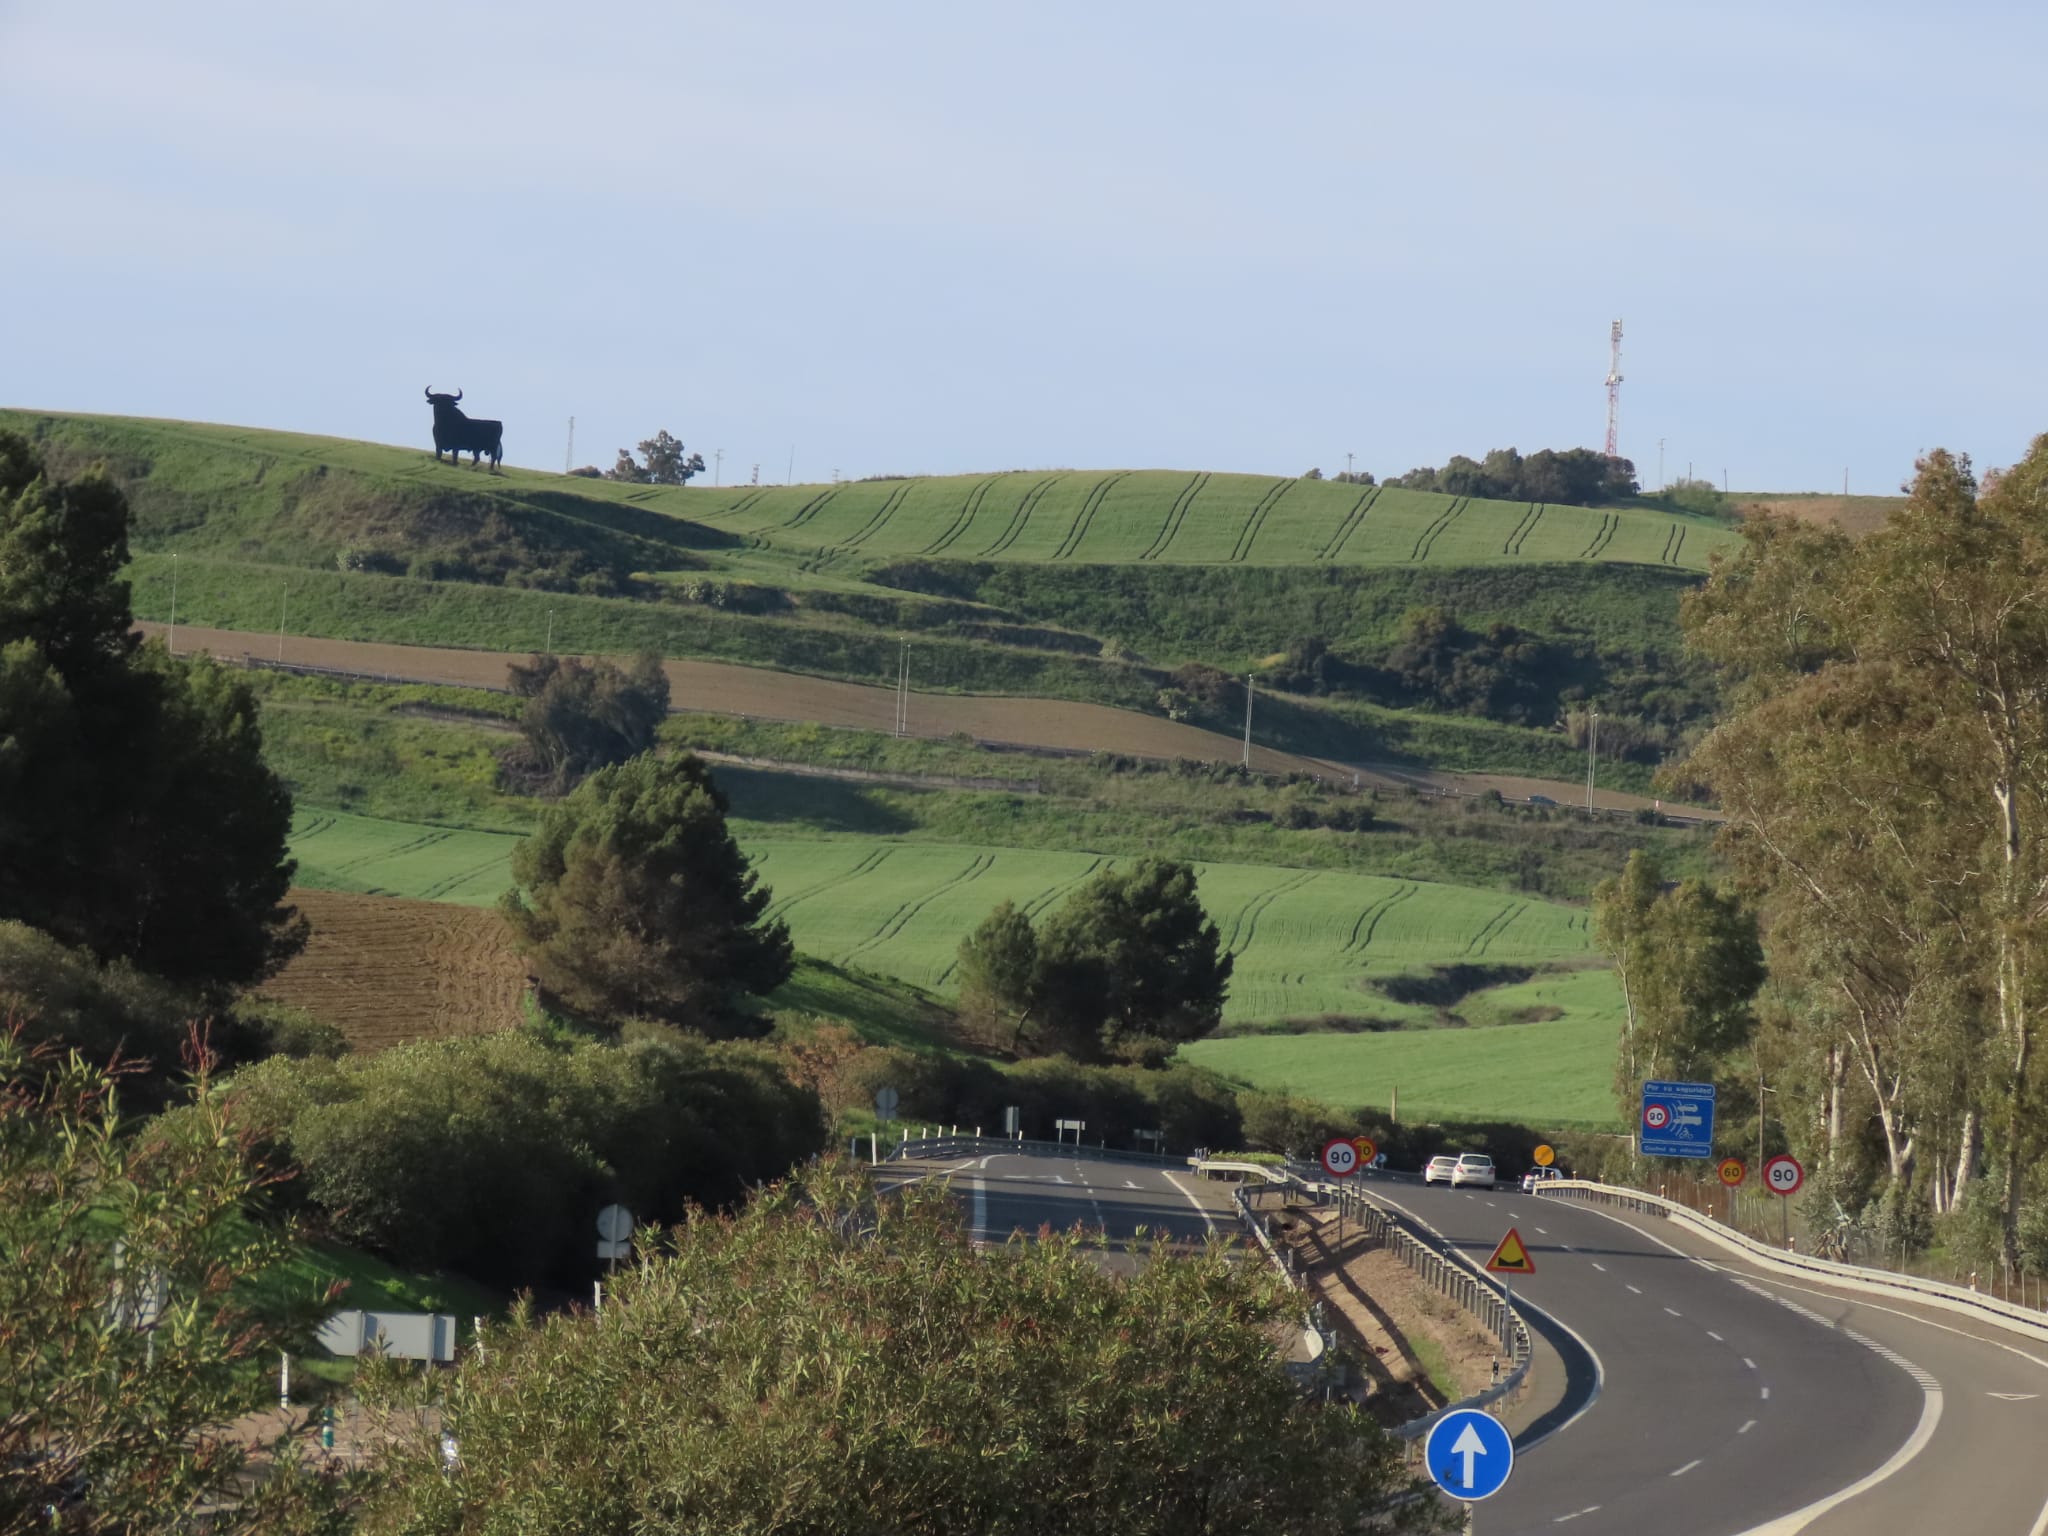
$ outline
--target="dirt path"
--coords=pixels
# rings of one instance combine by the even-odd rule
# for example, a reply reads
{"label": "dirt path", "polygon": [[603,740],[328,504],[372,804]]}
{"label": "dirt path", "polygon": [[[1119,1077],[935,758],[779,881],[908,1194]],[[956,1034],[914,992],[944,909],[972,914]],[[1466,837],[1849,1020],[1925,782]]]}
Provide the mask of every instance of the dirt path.
{"label": "dirt path", "polygon": [[[1029,697],[911,693],[909,733],[930,739],[962,734],[983,743],[1056,753],[1110,751],[1145,757],[1235,762],[1243,755],[1240,741],[1223,734],[1111,706]],[[773,721],[894,732],[895,690],[766,669],[706,661],[665,661],[673,708]],[[178,651],[207,651],[224,660],[256,659],[409,681],[503,690],[508,665],[529,655],[260,634],[180,625],[175,638]],[[1541,793],[1564,805],[1585,805],[1584,787],[1510,775],[1466,774],[1375,763],[1346,763],[1312,758],[1253,745],[1250,766],[1265,773],[1301,772],[1380,787],[1469,796],[1492,789],[1513,800]],[[1652,806],[1648,797],[1602,790],[1593,797],[1599,808],[1630,811]],[[164,637],[166,626],[148,621],[137,626],[151,636]]]}

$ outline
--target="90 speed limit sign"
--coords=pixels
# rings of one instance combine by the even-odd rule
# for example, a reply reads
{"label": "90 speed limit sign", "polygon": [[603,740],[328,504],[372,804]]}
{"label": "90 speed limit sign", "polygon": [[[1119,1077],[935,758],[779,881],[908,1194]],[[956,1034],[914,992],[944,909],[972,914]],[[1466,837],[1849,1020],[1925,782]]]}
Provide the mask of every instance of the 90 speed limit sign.
{"label": "90 speed limit sign", "polygon": [[1790,1154],[1779,1154],[1766,1161],[1762,1170],[1763,1183],[1771,1192],[1780,1196],[1791,1196],[1802,1186],[1804,1179],[1804,1169],[1800,1162]]}
{"label": "90 speed limit sign", "polygon": [[1349,1139],[1335,1138],[1327,1142],[1321,1153],[1321,1162],[1326,1171],[1334,1177],[1341,1178],[1349,1177],[1356,1169],[1359,1163],[1359,1148]]}

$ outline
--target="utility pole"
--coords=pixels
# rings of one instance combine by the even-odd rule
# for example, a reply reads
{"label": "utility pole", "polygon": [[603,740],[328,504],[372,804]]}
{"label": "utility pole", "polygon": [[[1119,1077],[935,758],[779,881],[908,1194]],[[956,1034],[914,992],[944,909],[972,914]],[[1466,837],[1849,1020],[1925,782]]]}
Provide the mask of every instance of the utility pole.
{"label": "utility pole", "polygon": [[287,583],[281,595],[280,620],[277,654],[277,662],[283,663],[284,643],[289,588]]}
{"label": "utility pole", "polygon": [[1242,765],[1248,771],[1250,764],[1251,738],[1255,674],[1247,674],[1246,687],[1246,709],[1244,731]]}
{"label": "utility pole", "polygon": [[168,644],[169,653],[175,654],[178,582],[178,554],[174,551],[171,556],[173,568],[173,588],[171,598]]}
{"label": "utility pole", "polygon": [[553,610],[550,606],[546,611],[547,618],[546,641],[543,654],[548,655],[553,655],[552,642]]}
{"label": "utility pole", "polygon": [[795,448],[793,444],[789,453],[784,485],[793,485],[793,465]]}
{"label": "utility pole", "polygon": [[1346,457],[1346,483],[1350,483],[1353,472],[1354,453],[1347,450]]}
{"label": "utility pole", "polygon": [[1664,477],[1665,439],[1660,437],[1658,441],[1658,486],[1659,490],[1665,489],[1667,483]]}
{"label": "utility pole", "polygon": [[1842,494],[1846,497],[1849,493],[1849,470],[1845,467],[1843,474],[1843,489]]}
{"label": "utility pole", "polygon": [[1599,715],[1596,708],[1591,712],[1590,723],[1589,748],[1586,803],[1589,810],[1593,809],[1596,778],[1598,728]]}
{"label": "utility pole", "polygon": [[1605,444],[1605,455],[1609,458],[1618,457],[1618,427],[1620,388],[1623,381],[1621,370],[1621,344],[1624,326],[1619,318],[1612,322],[1610,335],[1611,349],[1610,371],[1605,381],[1608,399]]}
{"label": "utility pole", "polygon": [[574,464],[574,445],[575,419],[572,414],[568,419],[567,445],[565,453],[565,475],[572,471]]}
{"label": "utility pole", "polygon": [[899,670],[896,705],[895,734],[899,739],[907,733],[908,665],[908,651],[907,638],[900,639]]}
{"label": "utility pole", "polygon": [[721,485],[723,451],[722,447],[714,449],[714,487]]}

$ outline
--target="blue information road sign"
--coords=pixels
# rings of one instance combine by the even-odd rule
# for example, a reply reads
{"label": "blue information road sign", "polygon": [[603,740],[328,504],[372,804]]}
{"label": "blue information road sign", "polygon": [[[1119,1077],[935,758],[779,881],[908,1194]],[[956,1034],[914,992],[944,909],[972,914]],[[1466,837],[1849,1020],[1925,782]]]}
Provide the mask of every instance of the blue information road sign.
{"label": "blue information road sign", "polygon": [[1640,1125],[1640,1150],[1643,1155],[1706,1158],[1712,1156],[1716,1089],[1713,1084],[1660,1081],[1651,1080],[1643,1083]]}
{"label": "blue information road sign", "polygon": [[1477,1501],[1494,1495],[1505,1485],[1514,1464],[1514,1450],[1511,1436],[1498,1419],[1477,1409],[1462,1409],[1445,1414],[1430,1430],[1425,1443],[1425,1463],[1431,1476],[1445,1492],[1460,1500]]}

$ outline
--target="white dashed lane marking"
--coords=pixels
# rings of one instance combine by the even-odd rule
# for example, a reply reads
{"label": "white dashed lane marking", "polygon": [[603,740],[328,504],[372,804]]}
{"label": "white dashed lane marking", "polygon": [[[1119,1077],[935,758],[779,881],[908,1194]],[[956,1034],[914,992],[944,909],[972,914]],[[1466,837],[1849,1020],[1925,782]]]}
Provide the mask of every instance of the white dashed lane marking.
{"label": "white dashed lane marking", "polygon": [[1702,1463],[1697,1459],[1673,1471],[1670,1476],[1675,1478],[1684,1475]]}

